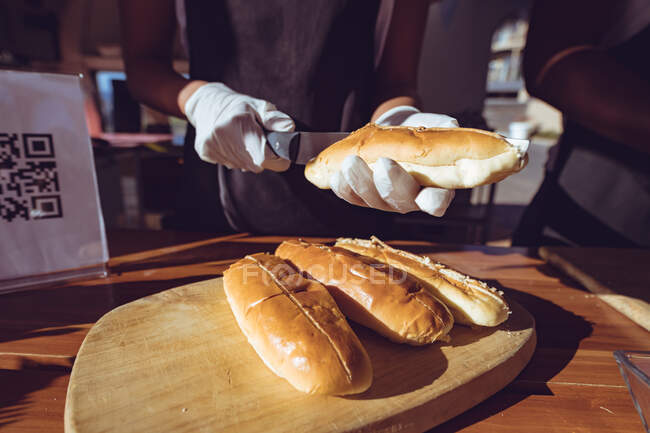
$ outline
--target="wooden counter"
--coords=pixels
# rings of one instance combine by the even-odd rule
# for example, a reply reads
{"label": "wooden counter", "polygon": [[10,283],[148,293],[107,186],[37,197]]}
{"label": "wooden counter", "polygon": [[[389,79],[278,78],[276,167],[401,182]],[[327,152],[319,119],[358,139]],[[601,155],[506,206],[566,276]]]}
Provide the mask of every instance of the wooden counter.
{"label": "wooden counter", "polygon": [[[428,253],[436,259],[472,276],[486,280],[505,291],[535,316],[538,336],[537,349],[528,367],[506,388],[469,411],[439,427],[434,431],[501,432],[642,432],[642,425],[612,355],[613,350],[650,350],[650,340],[648,332],[611,308],[597,297],[523,249],[434,244],[425,242],[397,242],[393,244],[420,253]],[[120,232],[108,233],[111,256],[109,278],[67,284],[44,289],[0,296],[0,432],[63,432],[63,413],[69,375],[78,349],[91,326],[105,313],[120,305],[156,292],[220,275],[228,264],[248,253],[273,250],[283,237],[254,237],[243,234],[214,238],[198,234],[166,232]]]}

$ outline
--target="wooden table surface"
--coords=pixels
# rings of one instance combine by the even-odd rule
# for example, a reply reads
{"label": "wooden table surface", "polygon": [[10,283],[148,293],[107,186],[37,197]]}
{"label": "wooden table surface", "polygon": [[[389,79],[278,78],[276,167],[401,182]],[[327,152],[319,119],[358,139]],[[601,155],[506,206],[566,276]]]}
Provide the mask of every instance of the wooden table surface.
{"label": "wooden table surface", "polygon": [[[650,350],[649,333],[524,249],[435,244],[426,242],[394,242],[398,246],[420,253],[430,253],[435,259],[499,287],[533,314],[537,324],[538,342],[536,351],[528,367],[506,388],[474,408],[437,428],[435,432],[642,432],[642,425],[612,355],[613,350]],[[75,355],[89,329],[105,313],[122,304],[170,288],[218,276],[233,261],[249,253],[273,250],[283,237],[254,237],[243,234],[214,238],[199,234],[164,232],[139,232],[122,231],[108,233],[110,256],[110,277],[0,296],[0,432],[61,432],[67,385]]]}

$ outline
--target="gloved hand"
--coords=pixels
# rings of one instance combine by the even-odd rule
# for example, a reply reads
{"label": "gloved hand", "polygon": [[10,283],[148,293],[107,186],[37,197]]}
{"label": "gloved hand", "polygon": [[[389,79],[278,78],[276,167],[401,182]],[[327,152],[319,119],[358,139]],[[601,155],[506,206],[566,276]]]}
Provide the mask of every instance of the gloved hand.
{"label": "gloved hand", "polygon": [[272,131],[293,131],[295,127],[293,120],[286,114],[277,110],[275,106],[269,102],[238,93],[221,83],[208,83],[198,88],[188,99],[185,105],[185,113],[190,123],[196,128],[195,149],[202,160],[209,162],[222,164],[230,168],[236,168],[257,173],[265,169],[276,171],[283,171],[289,169],[290,161],[279,158],[268,148],[263,128]]}
{"label": "gloved hand", "polygon": [[[393,160],[388,158],[379,158],[371,169],[365,161],[356,155],[350,155],[344,160],[340,171],[333,174],[330,180],[330,187],[337,196],[352,204],[389,211],[403,213],[419,210],[438,217],[444,214],[454,196],[454,191],[430,187],[422,188],[413,177]],[[428,113],[422,113],[412,106],[397,106],[382,115],[374,122],[382,126],[443,127],[459,127],[458,122],[454,118],[444,115]]]}

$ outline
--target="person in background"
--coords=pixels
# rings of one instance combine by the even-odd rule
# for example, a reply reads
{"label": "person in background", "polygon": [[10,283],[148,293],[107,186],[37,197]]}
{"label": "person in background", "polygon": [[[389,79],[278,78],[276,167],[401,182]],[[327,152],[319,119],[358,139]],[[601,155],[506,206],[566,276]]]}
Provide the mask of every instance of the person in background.
{"label": "person in background", "polygon": [[555,241],[581,246],[650,247],[650,63],[647,56],[650,43],[650,2],[646,0],[605,1],[577,0],[569,2],[558,0],[543,0],[534,4],[524,59],[524,74],[528,92],[561,110],[565,120],[565,128],[555,153],[549,157],[545,179],[533,200],[526,210],[513,236],[513,245],[538,245]]}
{"label": "person in background", "polygon": [[[196,230],[245,231],[260,233],[318,235],[361,235],[390,233],[389,211],[402,213],[419,210],[441,217],[453,197],[453,191],[419,187],[413,178],[393,161],[385,158],[374,174],[361,159],[353,156],[331,180],[332,192],[319,190],[304,179],[303,168],[276,158],[266,145],[264,131],[351,131],[370,121],[388,125],[456,127],[458,122],[448,116],[420,112],[417,108],[416,75],[429,0],[393,1],[314,0],[222,1],[124,0],[120,1],[125,65],[129,88],[136,99],[163,112],[187,118],[192,125],[186,137],[184,161],[184,182],[180,208],[182,225]],[[189,80],[172,70],[172,42],[177,18],[191,59]]]}

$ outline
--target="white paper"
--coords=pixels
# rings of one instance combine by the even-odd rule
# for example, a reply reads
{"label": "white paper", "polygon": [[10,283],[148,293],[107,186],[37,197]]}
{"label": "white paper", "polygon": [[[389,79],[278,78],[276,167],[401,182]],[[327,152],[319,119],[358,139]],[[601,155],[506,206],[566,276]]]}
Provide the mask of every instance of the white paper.
{"label": "white paper", "polygon": [[84,117],[84,102],[79,76],[6,71],[0,71],[0,281],[100,265],[108,260],[103,220],[101,215],[91,145]]}

